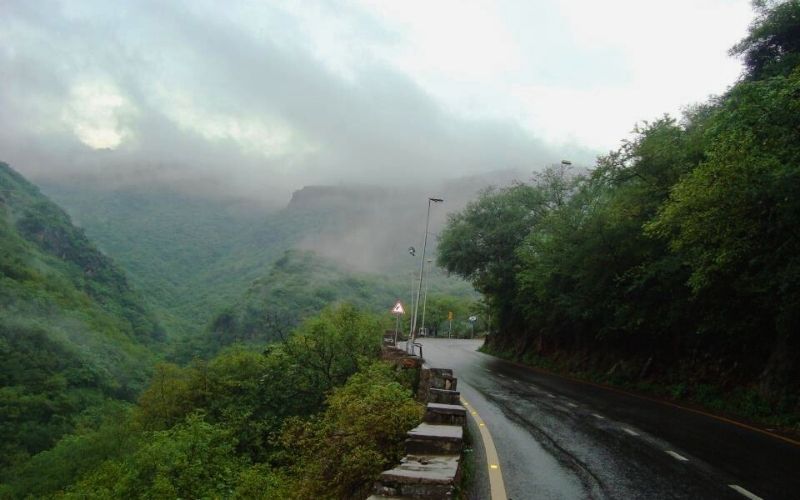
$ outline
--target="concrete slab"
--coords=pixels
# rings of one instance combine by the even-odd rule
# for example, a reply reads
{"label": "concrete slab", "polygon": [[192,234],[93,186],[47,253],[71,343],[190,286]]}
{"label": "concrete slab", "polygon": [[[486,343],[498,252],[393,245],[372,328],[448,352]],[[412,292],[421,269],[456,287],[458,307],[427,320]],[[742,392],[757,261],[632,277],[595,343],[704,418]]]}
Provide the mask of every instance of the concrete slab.
{"label": "concrete slab", "polygon": [[430,424],[443,424],[463,426],[466,422],[466,410],[462,405],[457,405],[434,403],[427,403],[424,421]]}
{"label": "concrete slab", "polygon": [[428,403],[426,406],[426,410],[444,414],[462,415],[466,415],[466,410],[464,406],[460,405],[436,403]]}
{"label": "concrete slab", "polygon": [[435,403],[450,404],[459,404],[460,398],[460,391],[442,389],[430,388],[428,391],[428,396],[427,401]]}
{"label": "concrete slab", "polygon": [[435,456],[427,455],[425,456],[408,456],[404,458],[400,465],[381,474],[380,479],[382,483],[400,483],[453,484],[459,472],[460,456],[456,455]]}
{"label": "concrete slab", "polygon": [[460,441],[463,439],[463,429],[461,426],[451,425],[433,424],[423,423],[418,426],[407,433],[409,438],[429,440]]}

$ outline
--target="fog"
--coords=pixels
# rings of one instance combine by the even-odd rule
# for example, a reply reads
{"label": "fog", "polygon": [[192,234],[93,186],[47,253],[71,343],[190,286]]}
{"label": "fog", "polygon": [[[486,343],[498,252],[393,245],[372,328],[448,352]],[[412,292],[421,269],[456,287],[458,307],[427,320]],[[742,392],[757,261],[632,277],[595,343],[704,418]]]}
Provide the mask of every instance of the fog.
{"label": "fog", "polygon": [[[300,245],[355,269],[386,269],[405,256],[408,245],[421,245],[427,196],[446,198],[432,213],[432,240],[449,213],[459,210],[482,187],[529,179],[530,173],[567,158],[577,166],[590,167],[597,155],[618,147],[639,119],[650,119],[725,89],[741,68],[725,52],[742,34],[751,14],[746,0],[683,0],[646,9],[624,1],[610,0],[601,6],[575,0],[416,3],[366,0],[282,2],[146,1],[18,1],[0,2],[0,158],[41,186],[68,185],[106,190],[135,189],[217,199],[220,204],[281,210],[303,186],[333,186],[341,191],[353,188],[359,194],[338,207],[345,225],[305,236]],[[682,36],[673,36],[679,22]],[[731,22],[716,23],[721,15]]]}
{"label": "fog", "polygon": [[[370,272],[399,273],[418,265],[424,242],[427,205],[428,197],[443,198],[443,202],[431,204],[427,258],[434,259],[438,235],[450,214],[460,211],[483,190],[489,187],[501,187],[530,180],[531,172],[503,170],[441,182],[432,182],[419,186],[407,186],[399,188],[388,188],[377,186],[355,186],[348,189],[310,187],[296,193],[286,210],[311,210],[320,213],[335,214],[333,226],[305,236],[297,245],[301,249],[310,250],[351,270]],[[413,260],[407,251],[411,245],[416,249]]]}
{"label": "fog", "polygon": [[[118,185],[160,183],[191,192],[241,195],[280,206],[288,200],[292,191],[308,184],[346,184],[352,182],[392,186],[428,183],[502,169],[534,169],[568,156],[590,161],[595,152],[583,147],[553,148],[510,120],[460,116],[450,111],[409,78],[378,59],[365,56],[346,74],[335,69],[306,42],[297,17],[285,9],[259,4],[250,20],[244,8],[216,11],[212,2],[7,2],[0,6],[0,79],[0,157],[34,180],[67,180]],[[382,43],[392,36],[365,22],[358,34]],[[359,23],[359,12],[343,5],[335,11],[337,18]],[[334,8],[324,3],[314,4],[323,16]]]}

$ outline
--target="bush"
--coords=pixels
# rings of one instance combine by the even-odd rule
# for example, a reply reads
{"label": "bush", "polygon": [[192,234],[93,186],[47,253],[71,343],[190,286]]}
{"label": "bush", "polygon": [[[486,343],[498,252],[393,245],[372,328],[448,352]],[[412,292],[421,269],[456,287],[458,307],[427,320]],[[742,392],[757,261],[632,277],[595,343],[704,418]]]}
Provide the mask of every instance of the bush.
{"label": "bush", "polygon": [[284,448],[298,450],[299,458],[295,470],[297,481],[295,489],[299,498],[355,498],[364,497],[381,471],[398,462],[402,456],[402,444],[408,430],[421,422],[423,407],[413,399],[410,389],[400,384],[390,366],[384,363],[377,363],[352,376],[344,386],[334,391],[327,400],[327,407],[324,413],[307,421],[292,419],[287,422],[282,437]]}

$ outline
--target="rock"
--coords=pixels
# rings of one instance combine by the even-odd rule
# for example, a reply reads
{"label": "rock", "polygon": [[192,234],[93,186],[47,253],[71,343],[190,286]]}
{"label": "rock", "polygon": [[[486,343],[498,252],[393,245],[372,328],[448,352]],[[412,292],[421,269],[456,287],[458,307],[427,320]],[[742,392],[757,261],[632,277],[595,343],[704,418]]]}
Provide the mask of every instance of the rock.
{"label": "rock", "polygon": [[406,447],[406,452],[410,455],[429,455],[460,454],[463,442],[463,428],[459,425],[448,425],[423,423],[407,433],[408,437],[405,443]]}
{"label": "rock", "polygon": [[425,422],[431,424],[445,424],[462,426],[466,424],[466,410],[462,405],[457,405],[434,403],[428,403],[426,407]]}

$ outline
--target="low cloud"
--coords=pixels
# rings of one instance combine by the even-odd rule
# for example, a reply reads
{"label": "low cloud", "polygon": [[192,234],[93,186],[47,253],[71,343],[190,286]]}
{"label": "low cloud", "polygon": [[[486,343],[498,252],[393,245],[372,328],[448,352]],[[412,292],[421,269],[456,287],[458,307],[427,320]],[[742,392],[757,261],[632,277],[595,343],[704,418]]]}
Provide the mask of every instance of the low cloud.
{"label": "low cloud", "polygon": [[[0,5],[0,158],[36,179],[84,178],[113,183],[166,183],[188,190],[227,190],[240,196],[285,202],[291,191],[307,184],[338,184],[354,182],[394,185],[429,182],[503,168],[530,170],[565,157],[511,121],[463,118],[450,113],[411,79],[365,52],[363,60],[343,71],[334,54],[327,54],[303,38],[304,25],[292,12],[277,7],[259,6],[250,17],[244,3],[234,14],[219,11],[212,2],[19,2]],[[336,19],[369,33],[358,9],[338,9]],[[390,43],[391,35],[375,29],[374,43]],[[592,153],[575,147],[569,154],[590,160]],[[314,4],[323,18],[331,8],[323,2]]]}

